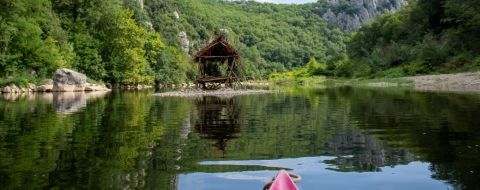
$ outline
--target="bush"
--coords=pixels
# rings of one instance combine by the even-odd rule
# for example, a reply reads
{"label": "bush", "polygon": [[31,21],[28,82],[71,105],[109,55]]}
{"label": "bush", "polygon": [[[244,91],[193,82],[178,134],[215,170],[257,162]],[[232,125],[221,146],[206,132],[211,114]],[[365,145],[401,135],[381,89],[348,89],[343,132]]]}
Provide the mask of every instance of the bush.
{"label": "bush", "polygon": [[32,83],[37,84],[44,81],[42,81],[42,80],[33,75],[24,73],[20,73],[13,76],[9,76],[4,78],[0,78],[0,87],[2,87],[10,85],[15,85],[19,87],[27,87],[29,83]]}
{"label": "bush", "polygon": [[448,48],[443,45],[438,41],[434,39],[435,38],[431,35],[426,35],[423,41],[418,44],[413,48],[418,52],[417,54],[417,59],[424,62],[424,63],[434,67],[439,66],[446,62],[447,59],[449,55],[448,50]]}
{"label": "bush", "polygon": [[407,75],[425,74],[430,72],[433,70],[430,65],[420,60],[419,60],[409,64],[408,64],[402,67],[403,72]]}
{"label": "bush", "polygon": [[335,65],[334,74],[336,77],[350,77],[354,74],[353,73],[354,68],[350,61],[346,60],[340,60],[342,61],[338,61]]}
{"label": "bush", "polygon": [[472,56],[468,54],[463,53],[456,56],[455,56],[448,61],[445,65],[448,69],[457,69],[468,65],[472,65],[474,62],[474,60],[472,60]]}

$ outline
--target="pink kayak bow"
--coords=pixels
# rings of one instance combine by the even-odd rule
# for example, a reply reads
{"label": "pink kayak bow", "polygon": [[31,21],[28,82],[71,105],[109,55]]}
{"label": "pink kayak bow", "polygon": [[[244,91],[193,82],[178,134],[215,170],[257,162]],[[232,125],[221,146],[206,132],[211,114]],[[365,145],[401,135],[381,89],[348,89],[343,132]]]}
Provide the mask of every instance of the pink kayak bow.
{"label": "pink kayak bow", "polygon": [[298,188],[295,184],[292,178],[291,179],[291,174],[284,170],[281,170],[274,180],[269,189],[270,190],[298,190]]}

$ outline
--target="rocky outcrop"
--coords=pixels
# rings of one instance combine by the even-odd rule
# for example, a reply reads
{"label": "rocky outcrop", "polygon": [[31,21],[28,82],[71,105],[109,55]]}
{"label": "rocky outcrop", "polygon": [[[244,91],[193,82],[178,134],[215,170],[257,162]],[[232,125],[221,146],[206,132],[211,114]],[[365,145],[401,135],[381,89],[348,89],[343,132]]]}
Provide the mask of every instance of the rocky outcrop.
{"label": "rocky outcrop", "polygon": [[2,88],[1,91],[3,93],[28,93],[36,91],[36,86],[33,84],[29,84],[25,87],[19,87],[13,84]]}
{"label": "rocky outcrop", "polygon": [[176,20],[179,20],[180,18],[180,16],[178,12],[176,10],[175,12],[174,10],[173,15]]}
{"label": "rocky outcrop", "polygon": [[139,6],[143,11],[144,7],[144,0],[137,0],[137,2],[139,5]]}
{"label": "rocky outcrop", "polygon": [[109,91],[109,90],[105,85],[95,84],[91,84],[87,83],[84,89],[84,91]]}
{"label": "rocky outcrop", "polygon": [[48,80],[45,84],[37,86],[34,91],[37,92],[52,92],[53,88],[53,80],[49,79],[51,80]]}
{"label": "rocky outcrop", "polygon": [[352,31],[359,28],[363,24],[385,13],[389,13],[398,11],[404,5],[408,4],[408,0],[330,0],[325,2],[318,2],[316,5],[315,12],[323,18],[330,24],[338,27],[346,31]]}
{"label": "rocky outcrop", "polygon": [[2,93],[19,93],[19,88],[15,85],[10,85],[8,86],[7,86],[2,89]]}
{"label": "rocky outcrop", "polygon": [[136,85],[120,85],[119,88],[123,90],[135,90],[150,89],[154,87],[150,85],[143,85],[140,84]]}
{"label": "rocky outcrop", "polygon": [[45,83],[41,85],[29,84],[24,87],[19,87],[15,85],[10,85],[0,88],[0,93],[19,93],[42,92],[64,92],[87,91],[107,91],[111,90],[102,84],[91,84],[86,82],[87,78],[85,75],[69,69],[58,69],[55,74],[54,80],[49,80]]}
{"label": "rocky outcrop", "polygon": [[58,69],[55,73],[53,81],[54,81],[53,87],[52,91],[59,92],[85,91],[84,90],[84,89],[86,85],[87,78],[85,75],[69,69],[61,68],[63,69]]}
{"label": "rocky outcrop", "polygon": [[189,41],[187,33],[185,31],[181,31],[178,36],[180,45],[182,51],[188,54],[190,50],[190,41]]}
{"label": "rocky outcrop", "polygon": [[35,91],[36,92],[52,92],[53,86],[54,85],[44,84],[46,85],[41,85],[36,88]]}

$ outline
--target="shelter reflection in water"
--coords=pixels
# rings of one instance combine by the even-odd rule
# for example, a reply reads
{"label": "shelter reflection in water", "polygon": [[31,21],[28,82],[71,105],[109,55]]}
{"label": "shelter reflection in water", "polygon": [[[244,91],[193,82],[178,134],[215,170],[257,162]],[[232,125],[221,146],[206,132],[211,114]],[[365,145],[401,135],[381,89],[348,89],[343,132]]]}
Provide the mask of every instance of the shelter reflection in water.
{"label": "shelter reflection in water", "polygon": [[237,135],[243,125],[242,116],[242,110],[240,106],[236,104],[235,99],[233,98],[205,97],[201,97],[203,98],[196,100],[196,105],[198,113],[198,119],[196,120],[195,127],[196,132],[198,132],[202,138],[211,139],[216,141],[215,146],[224,153],[226,151],[227,143],[230,140],[238,137]]}

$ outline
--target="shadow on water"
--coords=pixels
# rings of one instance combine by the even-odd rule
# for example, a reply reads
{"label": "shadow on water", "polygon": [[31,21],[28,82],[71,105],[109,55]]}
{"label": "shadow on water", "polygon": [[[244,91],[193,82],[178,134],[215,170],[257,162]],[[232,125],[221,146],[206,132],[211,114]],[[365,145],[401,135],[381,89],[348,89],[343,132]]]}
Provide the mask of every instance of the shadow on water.
{"label": "shadow on water", "polygon": [[231,189],[259,189],[280,169],[289,169],[302,175],[303,179],[299,185],[304,189],[439,189],[479,189],[480,155],[480,96],[475,94],[455,94],[423,92],[404,90],[383,90],[342,87],[321,89],[289,89],[282,93],[225,98],[205,97],[198,99],[189,99],[174,97],[152,97],[150,92],[112,92],[104,94],[48,94],[44,96],[7,96],[0,99],[0,183],[6,189]]}

